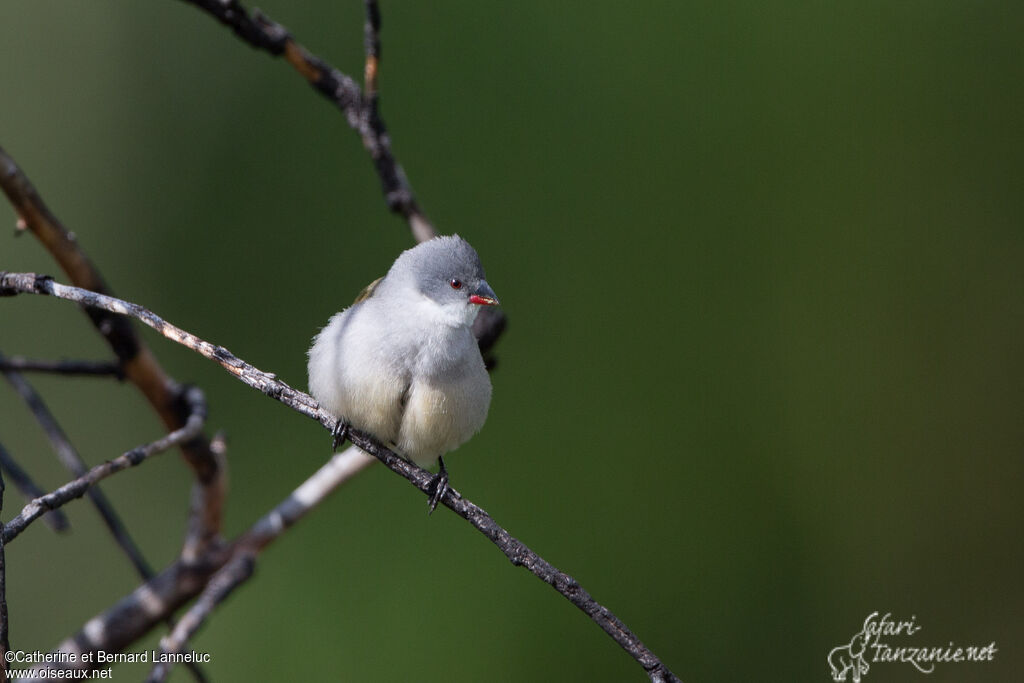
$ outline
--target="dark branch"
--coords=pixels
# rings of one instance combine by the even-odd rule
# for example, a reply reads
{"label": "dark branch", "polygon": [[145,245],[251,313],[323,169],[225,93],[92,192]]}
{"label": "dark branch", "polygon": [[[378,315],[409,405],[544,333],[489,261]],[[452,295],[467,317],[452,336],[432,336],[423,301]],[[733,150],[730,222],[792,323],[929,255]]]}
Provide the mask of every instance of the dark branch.
{"label": "dark branch", "polygon": [[[0,188],[4,191],[19,217],[19,227],[31,231],[47,249],[75,285],[92,291],[110,294],[109,289],[100,274],[81,249],[73,233],[67,230],[46,205],[30,181],[4,150],[0,147]],[[118,358],[125,377],[140,390],[160,417],[169,432],[184,426],[186,417],[181,402],[181,386],[165,373],[155,358],[137,336],[129,320],[101,309],[86,309],[87,315]],[[208,545],[218,541],[221,527],[225,486],[222,464],[205,437],[200,436],[181,445],[182,454],[194,473],[196,480],[190,508],[184,551],[188,556],[197,556]]]}
{"label": "dark branch", "polygon": [[[29,408],[36,420],[44,431],[59,459],[66,469],[77,477],[83,477],[89,469],[37,392],[18,372],[7,370],[1,372]],[[133,564],[140,576],[147,578],[152,577],[152,570],[109,500],[98,487],[88,488],[86,493],[118,545]]]}
{"label": "dark branch", "polygon": [[[0,443],[0,468],[14,484],[21,494],[29,501],[44,495],[42,488],[38,486],[13,458],[7,450]],[[68,519],[61,510],[52,510],[43,517],[43,521],[56,531],[64,531],[70,527]]]}
{"label": "dark branch", "polygon": [[[139,465],[148,458],[196,437],[202,430],[206,416],[206,405],[202,392],[197,388],[191,387],[186,391],[185,400],[191,408],[191,414],[182,428],[150,443],[134,448],[111,460],[95,466],[53,491],[30,501],[19,514],[7,523],[2,536],[4,543],[10,543],[36,519],[44,514],[88,493],[97,491],[96,484],[103,479],[119,471]],[[147,565],[145,579],[153,578],[153,574]]]}
{"label": "dark branch", "polygon": [[373,88],[366,98],[354,80],[307,50],[294,40],[286,28],[259,12],[249,13],[237,0],[183,0],[210,14],[232,29],[236,36],[251,46],[277,56],[282,56],[310,83],[313,88],[342,111],[348,123],[360,136],[374,163],[388,207],[405,218],[419,241],[433,235],[433,230],[417,203],[404,172],[392,153],[390,140],[383,122],[376,114],[376,61],[379,55],[379,11],[371,12],[367,30],[368,57],[367,70],[371,70],[370,61],[374,62],[373,74],[367,83]]}
{"label": "dark branch", "polygon": [[46,360],[30,359],[19,356],[0,358],[0,371],[11,370],[22,372],[38,372],[69,375],[104,376],[113,376],[120,380],[124,380],[124,374],[119,364],[114,362],[101,361],[67,360],[50,361]]}
{"label": "dark branch", "polygon": [[[110,293],[110,289],[92,264],[82,252],[74,235],[67,231],[45,204],[33,185],[1,147],[0,150],[0,185],[23,222],[18,226],[32,231],[48,249],[76,285],[96,291]],[[133,332],[129,321],[100,310],[85,311],[97,329],[101,331],[119,359],[128,362],[140,353],[138,341]]]}
{"label": "dark branch", "polygon": [[[213,345],[167,322],[139,305],[56,283],[52,279],[30,273],[0,273],[0,294],[31,293],[49,295],[133,317],[150,326],[166,337],[186,346],[215,361],[242,381],[299,412],[318,421],[329,430],[334,430],[336,419],[324,410],[310,397],[236,357],[223,347]],[[501,527],[483,509],[463,498],[455,489],[449,489],[441,501],[457,514],[468,521],[503,552],[514,566],[522,566],[552,587],[582,611],[640,663],[653,681],[677,681],[673,673],[609,610],[599,603],[570,576],[554,567]],[[379,443],[369,434],[350,429],[349,438],[354,445],[376,457],[390,469],[404,477],[428,496],[432,474],[406,461]]]}

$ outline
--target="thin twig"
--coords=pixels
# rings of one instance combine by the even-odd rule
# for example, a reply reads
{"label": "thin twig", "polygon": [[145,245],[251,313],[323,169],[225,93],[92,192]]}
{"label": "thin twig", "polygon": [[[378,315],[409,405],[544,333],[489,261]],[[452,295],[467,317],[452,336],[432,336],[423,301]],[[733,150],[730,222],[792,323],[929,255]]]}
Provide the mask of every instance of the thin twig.
{"label": "thin twig", "polygon": [[[161,640],[161,655],[178,654],[187,642],[203,623],[208,615],[236,588],[253,574],[255,563],[255,556],[249,553],[243,553],[235,556],[211,577],[202,593],[178,622],[170,634]],[[159,657],[163,661],[158,661],[153,667],[147,679],[147,683],[161,683],[166,680],[174,664],[170,657]]]}
{"label": "thin twig", "polygon": [[[2,444],[0,444],[0,471],[4,472],[23,496],[30,501],[45,495],[43,491],[20,466]],[[53,510],[43,516],[43,522],[56,531],[66,531],[71,525],[62,510]]]}
{"label": "thin twig", "polygon": [[[4,191],[19,217],[19,227],[31,231],[50,253],[75,285],[93,291],[110,294],[110,290],[100,274],[81,249],[74,234],[67,230],[49,209],[27,177],[4,150],[0,147],[0,188]],[[125,377],[140,390],[160,417],[169,432],[181,428],[187,417],[184,406],[180,403],[181,388],[162,368],[138,337],[129,320],[99,309],[86,309],[86,314],[118,358]],[[220,534],[226,485],[225,481],[224,464],[210,448],[209,440],[201,436],[182,444],[181,453],[194,472],[195,479],[183,552],[189,557],[199,556],[208,545],[217,543]]]}
{"label": "thin twig", "polygon": [[[417,240],[422,241],[436,235],[435,231],[420,209],[404,172],[393,155],[390,138],[380,117],[367,115],[367,102],[375,100],[376,93],[366,99],[354,80],[307,50],[294,40],[286,28],[257,11],[251,14],[236,0],[183,0],[210,14],[232,29],[236,36],[253,47],[284,58],[321,94],[341,110],[350,126],[357,131],[371,157],[380,180],[388,208],[406,218]],[[376,24],[379,29],[379,10]],[[369,81],[375,84],[375,77]]]}
{"label": "thin twig", "polygon": [[[155,329],[166,337],[184,345],[213,360],[244,382],[333,430],[336,422],[334,417],[320,408],[314,399],[236,357],[223,347],[213,345],[165,321],[150,311],[136,304],[56,283],[50,278],[30,273],[0,273],[0,294],[29,293],[49,295],[133,317]],[[549,585],[585,613],[642,666],[652,681],[679,680],[612,612],[598,602],[572,577],[550,564],[499,525],[482,509],[464,498],[452,488],[441,499],[444,504],[469,522],[502,551],[514,566],[522,566]],[[357,430],[349,430],[349,438],[353,444],[382,461],[388,468],[404,477],[426,494],[430,493],[431,474],[403,459],[382,445],[370,435]]]}
{"label": "thin twig", "polygon": [[[377,460],[355,446],[351,446],[343,452],[335,455],[281,503],[258,521],[232,544],[232,559],[214,575],[198,599],[168,635],[160,641],[161,653],[167,655],[178,654],[210,615],[215,607],[252,575],[257,555],[337,488]],[[172,664],[158,664],[150,674],[149,683],[163,681]]]}
{"label": "thin twig", "polygon": [[66,375],[113,376],[120,380],[124,379],[124,373],[118,363],[106,361],[64,360],[52,361],[26,358],[19,356],[0,358],[0,371],[7,370],[12,370],[20,372],[39,372]]}
{"label": "thin twig", "polygon": [[[186,390],[185,400],[191,407],[191,413],[184,426],[152,442],[132,449],[115,458],[95,466],[51,492],[30,501],[19,514],[7,523],[3,532],[3,543],[10,543],[36,519],[49,510],[53,510],[96,489],[96,484],[103,479],[119,471],[136,466],[151,456],[177,446],[201,433],[206,417],[206,405],[201,389],[191,387]],[[146,578],[153,578],[151,570]]]}
{"label": "thin twig", "polygon": [[377,461],[361,449],[353,445],[341,452],[335,454],[286,498],[252,525],[244,534],[234,541],[235,546],[255,552],[261,551],[283,534],[340,486]]}
{"label": "thin twig", "polygon": [[[1,373],[27,405],[46,435],[59,459],[66,469],[78,478],[83,477],[89,469],[67,436],[34,388],[18,372],[6,370]],[[92,487],[85,492],[118,545],[127,556],[140,575],[146,579],[151,578],[153,571],[107,497],[98,487]]]}

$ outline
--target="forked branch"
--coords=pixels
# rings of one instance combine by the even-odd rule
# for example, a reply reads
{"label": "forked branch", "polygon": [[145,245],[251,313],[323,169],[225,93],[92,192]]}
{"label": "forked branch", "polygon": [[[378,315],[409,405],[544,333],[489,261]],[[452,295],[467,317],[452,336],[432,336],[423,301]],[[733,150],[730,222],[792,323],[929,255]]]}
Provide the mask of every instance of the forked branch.
{"label": "forked branch", "polygon": [[[80,247],[74,234],[67,230],[50,210],[27,177],[8,154],[0,147],[0,186],[19,216],[19,228],[30,231],[45,247],[76,286],[102,293],[110,293],[109,287]],[[167,375],[155,358],[137,336],[128,320],[101,309],[86,309],[86,315],[114,352],[123,375],[141,391],[169,430],[174,431],[183,427],[187,418],[180,399],[182,387]],[[196,477],[183,552],[190,557],[197,557],[209,545],[219,541],[225,493],[225,478],[222,462],[210,448],[210,442],[204,437],[200,436],[182,444],[181,451]]]}
{"label": "forked branch", "polygon": [[[206,420],[206,405],[202,392],[197,388],[191,387],[186,391],[185,399],[190,407],[190,414],[182,428],[150,443],[134,448],[111,460],[95,466],[53,491],[30,501],[17,516],[7,522],[2,533],[3,544],[9,544],[34,521],[47,512],[56,510],[65,504],[90,492],[96,491],[95,484],[117,472],[140,464],[149,457],[179,445],[200,434]],[[147,570],[147,578],[153,574]]]}
{"label": "forked branch", "polygon": [[388,207],[405,218],[418,242],[436,236],[435,230],[419,206],[404,172],[391,150],[391,141],[377,107],[378,97],[377,82],[380,59],[380,13],[376,1],[367,0],[367,26],[365,30],[367,57],[365,70],[367,90],[366,95],[354,80],[308,50],[294,39],[286,28],[257,10],[250,14],[238,0],[184,0],[208,13],[233,30],[236,36],[251,46],[275,56],[282,56],[310,85],[343,113],[348,123],[360,136],[374,163]]}

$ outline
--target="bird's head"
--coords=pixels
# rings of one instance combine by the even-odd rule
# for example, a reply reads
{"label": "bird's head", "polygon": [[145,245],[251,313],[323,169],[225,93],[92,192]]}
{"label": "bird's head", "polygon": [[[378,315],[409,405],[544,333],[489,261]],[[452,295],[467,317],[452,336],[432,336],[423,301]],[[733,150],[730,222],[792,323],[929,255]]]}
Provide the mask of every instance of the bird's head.
{"label": "bird's head", "polygon": [[497,297],[487,281],[478,254],[469,243],[457,235],[434,238],[403,252],[394,263],[385,280],[390,285],[409,293],[417,293],[444,309],[471,323],[480,307],[500,304]]}

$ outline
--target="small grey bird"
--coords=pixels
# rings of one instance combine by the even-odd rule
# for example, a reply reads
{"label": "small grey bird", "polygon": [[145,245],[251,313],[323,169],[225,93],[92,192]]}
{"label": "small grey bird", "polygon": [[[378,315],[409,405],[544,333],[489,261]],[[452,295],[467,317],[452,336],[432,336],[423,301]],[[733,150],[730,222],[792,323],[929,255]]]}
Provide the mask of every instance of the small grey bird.
{"label": "small grey bird", "polygon": [[367,287],[352,306],[334,315],[315,338],[308,355],[309,390],[322,407],[339,418],[339,429],[335,435],[335,448],[343,439],[348,425],[371,434],[420,467],[429,467],[440,460],[440,470],[434,479],[430,505],[431,513],[447,490],[448,477],[442,456],[462,444],[481,428],[487,416],[493,388],[471,328],[481,306],[498,305],[498,299],[487,282],[477,252],[458,235],[433,238],[401,253],[385,276]]}

